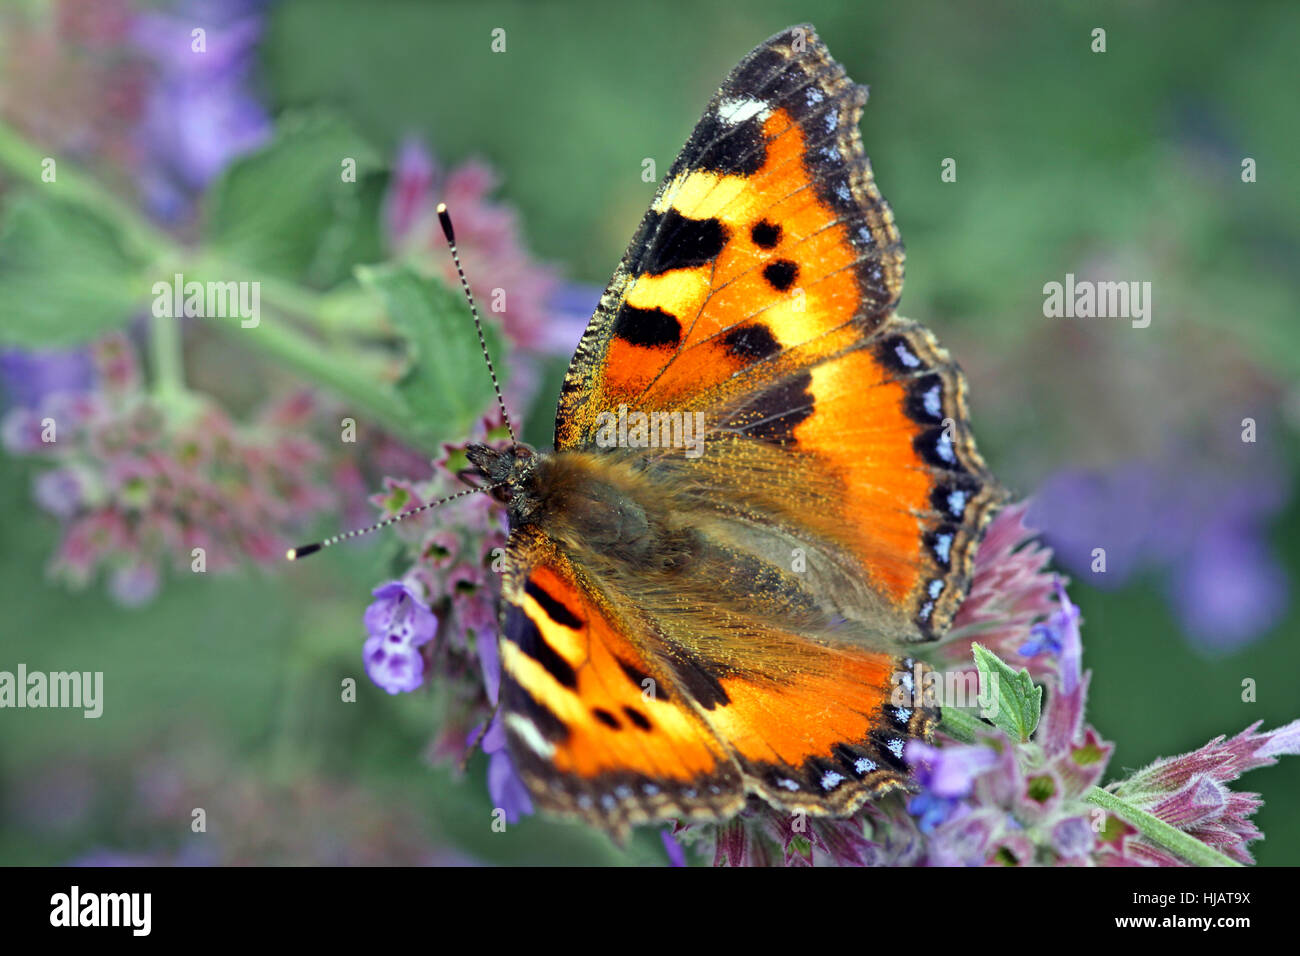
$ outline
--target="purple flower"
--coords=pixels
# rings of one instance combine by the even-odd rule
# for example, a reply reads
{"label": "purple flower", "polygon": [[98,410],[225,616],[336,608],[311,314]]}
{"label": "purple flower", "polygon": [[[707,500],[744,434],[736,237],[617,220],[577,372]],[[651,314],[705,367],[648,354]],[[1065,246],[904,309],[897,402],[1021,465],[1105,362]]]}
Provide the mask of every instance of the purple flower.
{"label": "purple flower", "polygon": [[33,482],[33,498],[37,504],[50,514],[62,519],[69,519],[82,508],[86,496],[85,477],[75,468],[55,468],[38,473]]}
{"label": "purple flower", "polygon": [[922,833],[928,834],[944,823],[961,817],[966,812],[961,800],[971,794],[976,776],[997,762],[997,754],[989,748],[980,746],[955,746],[939,749],[918,740],[909,740],[905,753],[907,762],[914,767],[914,775],[923,792],[908,800],[908,812],[918,818],[918,826]]}
{"label": "purple flower", "polygon": [[422,646],[435,636],[437,629],[437,619],[416,591],[404,582],[392,581],[373,590],[372,594],[376,599],[365,611],[364,624],[369,636],[391,643],[401,643],[413,647]]}
{"label": "purple flower", "polygon": [[433,639],[437,630],[437,619],[415,590],[403,582],[393,581],[376,588],[372,593],[376,599],[365,611],[364,623],[369,636],[362,648],[366,671],[374,683],[391,694],[414,691],[424,680],[424,663],[418,648]]}
{"label": "purple flower", "polygon": [[1055,584],[1059,610],[1052,614],[1047,622],[1035,625],[1030,632],[1030,640],[1020,647],[1019,654],[1028,657],[1035,657],[1047,650],[1057,657],[1063,692],[1070,694],[1078,687],[1081,674],[1082,645],[1079,628],[1080,616],[1079,608],[1071,603],[1058,575]]}
{"label": "purple flower", "polygon": [[1036,497],[1030,513],[1064,566],[1102,589],[1120,587],[1144,568],[1158,568],[1166,577],[1166,592],[1188,636],[1200,646],[1217,651],[1232,650],[1264,634],[1279,622],[1288,604],[1287,577],[1267,542],[1267,522],[1287,503],[1289,483],[1284,465],[1264,447],[1246,443],[1235,434],[1218,436],[1212,453],[1180,444],[1151,461],[1125,463],[1106,471],[1065,470],[1046,480]]}
{"label": "purple flower", "polygon": [[[261,35],[260,17],[253,4],[227,0],[185,3],[172,15],[150,14],[139,17],[133,31],[135,45],[153,61],[157,74],[139,132],[146,160],[142,178],[151,209],[167,221],[187,214],[194,194],[208,184],[234,159],[261,146],[271,135],[271,122],[265,110],[248,89],[253,67],[253,50]],[[206,31],[204,53],[193,49],[192,32],[199,25]]]}
{"label": "purple flower", "polygon": [[685,849],[675,839],[671,828],[666,828],[660,831],[661,839],[671,867],[686,867]]}
{"label": "purple flower", "polygon": [[86,348],[94,363],[94,392],[59,390],[45,394],[36,408],[12,407],[0,423],[0,438],[9,452],[37,456],[50,466],[34,476],[33,495],[39,506],[61,520],[63,536],[50,564],[50,575],[78,587],[88,584],[100,570],[107,574],[109,594],[125,606],[139,606],[157,595],[167,565],[187,573],[233,569],[242,558],[281,563],[287,538],[301,534],[299,523],[328,506],[334,495],[316,471],[324,453],[308,434],[318,403],[293,396],[270,403],[253,423],[237,424],[220,408],[197,395],[184,416],[141,390],[133,346],[125,335],[113,332]]}
{"label": "purple flower", "polygon": [[1066,860],[1074,860],[1086,858],[1092,851],[1095,843],[1095,836],[1087,817],[1073,816],[1057,822],[1051,830],[1051,844],[1060,857]]}
{"label": "purple flower", "polygon": [[908,763],[915,768],[914,775],[920,785],[939,797],[962,798],[970,794],[976,776],[996,763],[997,755],[991,748],[980,746],[955,746],[939,749],[918,740],[909,740],[905,753]]}
{"label": "purple flower", "polygon": [[48,395],[63,392],[86,392],[93,388],[95,380],[94,358],[84,349],[64,351],[26,351],[15,349],[0,350],[0,381],[11,405],[30,409],[39,407]]}
{"label": "purple flower", "polygon": [[418,650],[393,638],[372,636],[363,645],[363,656],[366,672],[374,683],[391,694],[409,692],[418,688],[423,681],[423,660]]}
{"label": "purple flower", "polygon": [[[494,807],[504,810],[507,822],[512,824],[534,811],[526,786],[516,770],[508,752],[505,731],[498,712],[494,714],[490,724],[480,743],[480,747],[489,758],[488,781],[489,794]],[[495,634],[490,632],[479,632],[477,644],[483,682],[488,698],[495,708],[498,703],[500,680],[500,665]],[[477,735],[477,728],[470,738]]]}
{"label": "purple flower", "polygon": [[108,582],[108,591],[113,598],[124,607],[140,607],[152,601],[160,589],[160,572],[157,564],[147,560],[135,560],[111,571]]}

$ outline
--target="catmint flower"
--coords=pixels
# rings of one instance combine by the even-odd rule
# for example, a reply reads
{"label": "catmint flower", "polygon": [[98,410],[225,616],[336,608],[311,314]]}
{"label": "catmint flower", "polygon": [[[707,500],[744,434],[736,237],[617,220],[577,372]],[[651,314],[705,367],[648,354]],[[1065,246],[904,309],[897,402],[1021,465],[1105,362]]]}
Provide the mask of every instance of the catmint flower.
{"label": "catmint flower", "polygon": [[366,671],[374,683],[391,694],[413,691],[424,682],[424,663],[419,648],[433,639],[437,630],[437,620],[419,594],[405,582],[395,581],[380,586],[372,592],[376,599],[365,611],[364,623],[369,636],[363,645],[363,657]]}
{"label": "catmint flower", "polygon": [[963,813],[964,808],[961,801],[971,793],[976,776],[996,762],[997,756],[993,750],[980,746],[952,746],[941,750],[917,740],[909,740],[905,752],[906,760],[914,769],[914,776],[923,791],[908,801],[908,811],[918,818],[918,825],[923,833],[930,833],[941,824]]}
{"label": "catmint flower", "polygon": [[1048,650],[1057,658],[1063,691],[1070,694],[1077,688],[1080,677],[1082,648],[1079,628],[1080,610],[1070,602],[1061,579],[1056,579],[1056,595],[1060,610],[1054,612],[1046,623],[1040,623],[1031,628],[1029,640],[1019,648],[1019,653],[1026,657],[1034,657]]}
{"label": "catmint flower", "polygon": [[377,588],[371,593],[376,599],[367,609],[364,615],[364,624],[369,635],[390,642],[399,642],[416,648],[432,640],[437,630],[437,620],[417,592],[404,582],[392,581]]}
{"label": "catmint flower", "polygon": [[[498,711],[493,714],[489,726],[480,743],[481,749],[489,757],[488,790],[494,807],[502,809],[508,823],[515,823],[524,816],[533,814],[533,806],[525,784],[518,774],[508,752],[504,728]],[[495,633],[481,633],[476,643],[481,669],[483,685],[489,701],[495,710],[499,704],[500,666]]]}
{"label": "catmint flower", "polygon": [[[60,390],[44,395],[36,408],[10,408],[1,426],[6,450],[46,464],[33,478],[33,496],[41,508],[59,520],[62,537],[49,566],[52,576],[75,587],[85,586],[102,571],[110,596],[127,607],[149,602],[161,587],[164,570],[216,572],[236,568],[242,559],[278,564],[288,540],[298,537],[300,525],[331,505],[335,497],[318,472],[326,457],[307,429],[315,405],[298,394],[271,403],[249,424],[236,424],[219,407],[197,396],[185,414],[176,413],[139,388],[139,373],[133,349],[125,335],[113,334],[93,344],[88,351],[95,363],[93,392]],[[56,441],[43,441],[49,421]]]}

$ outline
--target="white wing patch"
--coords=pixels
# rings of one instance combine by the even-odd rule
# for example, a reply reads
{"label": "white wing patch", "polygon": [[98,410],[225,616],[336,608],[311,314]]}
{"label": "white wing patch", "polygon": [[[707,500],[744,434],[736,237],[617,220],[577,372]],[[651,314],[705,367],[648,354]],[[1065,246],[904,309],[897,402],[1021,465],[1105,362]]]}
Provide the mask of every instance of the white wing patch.
{"label": "white wing patch", "polygon": [[765,120],[770,111],[769,105],[762,100],[741,97],[737,98],[723,99],[719,104],[717,113],[720,120],[729,125],[734,125],[745,122],[757,116]]}

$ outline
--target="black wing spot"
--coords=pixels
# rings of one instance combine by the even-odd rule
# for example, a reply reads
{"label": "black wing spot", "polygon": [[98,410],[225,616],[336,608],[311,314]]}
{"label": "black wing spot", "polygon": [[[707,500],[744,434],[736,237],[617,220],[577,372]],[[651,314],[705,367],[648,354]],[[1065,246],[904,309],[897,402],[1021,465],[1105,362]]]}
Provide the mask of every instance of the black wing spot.
{"label": "black wing spot", "polygon": [[681,325],[676,317],[658,307],[651,309],[635,308],[624,303],[617,314],[613,326],[612,333],[632,345],[650,348],[673,347],[679,344],[681,335]]}
{"label": "black wing spot", "polygon": [[961,469],[962,465],[957,457],[953,437],[947,426],[942,425],[927,429],[914,437],[913,446],[918,455],[926,464],[937,468],[955,470]]}
{"label": "black wing spot", "polygon": [[651,696],[656,699],[665,702],[669,701],[669,693],[661,686],[661,682],[652,677],[635,666],[620,659],[618,661],[620,667],[632,683],[644,693],[646,691],[645,682],[651,681]]}
{"label": "black wing spot", "polygon": [[634,270],[634,274],[658,275],[675,270],[694,268],[710,263],[721,253],[729,237],[728,229],[716,218],[694,219],[686,217],[672,208],[664,213],[651,212],[652,221],[645,234],[653,238],[644,250]]}
{"label": "black wing spot", "polygon": [[561,602],[555,598],[534,581],[529,579],[525,587],[526,593],[532,597],[555,623],[576,630],[581,630],[586,623]]}
{"label": "black wing spot", "polygon": [[774,248],[780,241],[782,234],[782,227],[767,220],[763,220],[753,226],[751,230],[751,239],[758,247],[769,249]]}
{"label": "black wing spot", "polygon": [[936,373],[928,373],[911,381],[907,388],[907,395],[905,403],[905,412],[915,421],[922,423],[940,422],[943,418],[944,404],[944,394],[942,378]]}
{"label": "black wing spot", "polygon": [[642,731],[650,731],[652,726],[648,718],[639,711],[631,707],[624,706],[623,711],[629,721]]}
{"label": "black wing spot", "polygon": [[956,526],[949,524],[944,524],[926,534],[926,541],[929,550],[939,565],[946,569],[951,568],[952,552],[958,531]]}
{"label": "black wing spot", "polygon": [[767,265],[763,269],[763,276],[771,286],[779,291],[787,291],[794,283],[798,275],[798,265],[791,260],[778,260]]}
{"label": "black wing spot", "polygon": [[875,756],[881,764],[890,769],[904,773],[908,772],[909,768],[904,759],[903,754],[904,741],[902,737],[894,735],[888,735],[878,732],[872,732],[870,739]]}
{"label": "black wing spot", "polygon": [[879,763],[864,751],[845,744],[837,744],[832,748],[832,752],[840,767],[856,780],[860,780],[879,768]]}
{"label": "black wing spot", "polygon": [[900,376],[909,376],[926,370],[927,366],[905,335],[893,335],[884,339],[876,348],[876,354],[881,363],[892,372]]}
{"label": "black wing spot", "polygon": [[980,491],[980,486],[976,481],[952,474],[947,481],[936,486],[931,493],[931,503],[935,510],[957,520],[964,520],[967,507]]}
{"label": "black wing spot", "polygon": [[603,724],[613,730],[621,730],[622,726],[616,717],[608,711],[598,707],[591,710],[592,715]]}
{"label": "black wing spot", "polygon": [[504,633],[505,638],[513,642],[525,653],[537,661],[559,684],[572,689],[577,687],[576,673],[572,667],[545,639],[538,628],[522,609],[512,605],[507,615]]}
{"label": "black wing spot", "polygon": [[732,355],[742,358],[755,360],[767,358],[779,352],[781,347],[766,325],[758,324],[736,326],[722,336],[722,341]]}

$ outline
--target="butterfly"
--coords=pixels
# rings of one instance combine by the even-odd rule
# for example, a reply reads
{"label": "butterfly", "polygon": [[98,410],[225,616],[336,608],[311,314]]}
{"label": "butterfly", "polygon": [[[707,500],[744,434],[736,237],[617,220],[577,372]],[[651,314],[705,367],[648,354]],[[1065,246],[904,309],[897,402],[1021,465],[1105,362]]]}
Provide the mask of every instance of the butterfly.
{"label": "butterfly", "polygon": [[[905,743],[932,735],[940,709],[916,687],[925,672],[908,648],[944,634],[967,593],[980,536],[1004,497],[973,445],[962,372],[926,329],[897,315],[905,257],[892,214],[876,187],[857,129],[867,90],[851,82],[809,25],[776,34],[747,55],[719,88],[654,197],[576,350],[559,394],[553,449],[470,443],[465,477],[504,504],[509,520],[498,644],[500,717],[513,763],[539,808],[623,835],[631,826],[666,821],[722,821],[756,799],[785,812],[843,817],[884,793],[911,787]],[[351,534],[289,552],[304,555]]]}

